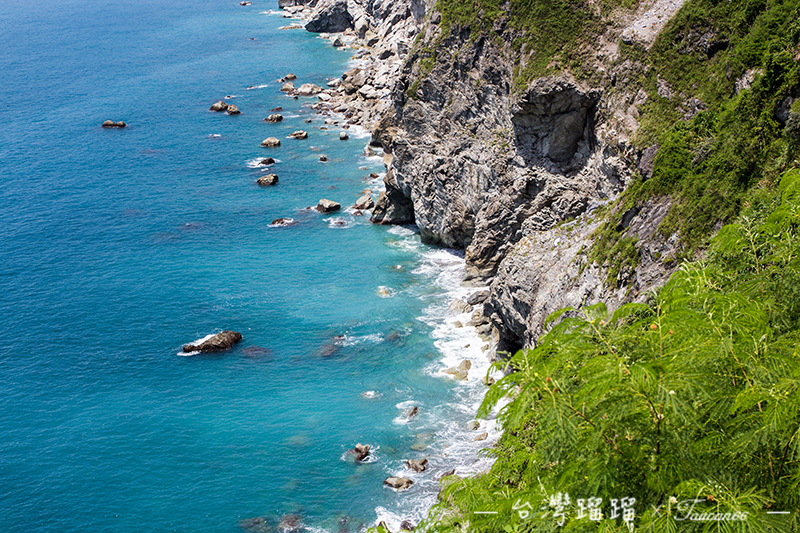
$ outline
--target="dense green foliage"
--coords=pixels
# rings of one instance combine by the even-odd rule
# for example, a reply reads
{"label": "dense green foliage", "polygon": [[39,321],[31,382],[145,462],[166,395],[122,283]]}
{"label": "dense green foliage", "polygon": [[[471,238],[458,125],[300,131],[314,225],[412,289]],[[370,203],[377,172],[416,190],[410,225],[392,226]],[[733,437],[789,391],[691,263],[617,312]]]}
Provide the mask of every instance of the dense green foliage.
{"label": "dense green foliage", "polygon": [[[499,413],[505,432],[498,446],[488,452],[497,459],[489,473],[472,478],[445,477],[440,502],[433,510],[426,526],[435,531],[627,531],[622,516],[612,519],[611,499],[636,498],[632,526],[644,531],[800,531],[800,485],[800,171],[793,170],[784,174],[778,193],[759,192],[736,223],[723,228],[715,239],[706,263],[687,263],[648,304],[627,304],[611,315],[602,304],[550,317],[557,322],[533,350],[522,351],[502,364],[514,370],[491,388],[480,411],[484,416],[505,397],[511,400]],[[588,498],[602,498],[602,517],[579,518],[580,503],[586,504]],[[689,513],[730,513],[727,521],[683,520]],[[570,503],[559,509],[553,500],[559,493],[571,495]],[[791,515],[773,515],[767,511],[790,511]]]}

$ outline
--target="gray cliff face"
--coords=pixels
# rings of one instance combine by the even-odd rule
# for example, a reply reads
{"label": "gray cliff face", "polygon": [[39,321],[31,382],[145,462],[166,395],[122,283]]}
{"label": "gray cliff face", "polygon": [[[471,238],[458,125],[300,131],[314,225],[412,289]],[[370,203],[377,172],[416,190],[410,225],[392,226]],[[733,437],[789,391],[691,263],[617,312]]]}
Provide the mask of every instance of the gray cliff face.
{"label": "gray cliff face", "polygon": [[[506,253],[526,230],[546,231],[562,220],[584,213],[590,202],[612,197],[621,191],[630,175],[629,166],[616,147],[607,146],[596,138],[597,106],[603,93],[585,88],[566,78],[546,78],[535,81],[523,95],[512,95],[510,84],[512,68],[503,53],[482,37],[464,47],[462,35],[454,34],[443,40],[442,48],[455,54],[441,53],[432,71],[419,82],[416,100],[405,95],[415,73],[410,67],[417,58],[411,57],[395,90],[395,112],[390,122],[393,132],[382,122],[377,131],[384,150],[392,154],[391,179],[386,180],[387,193],[382,202],[402,196],[412,203],[415,219],[425,241],[465,250],[470,277],[493,277]],[[377,216],[372,216],[375,222],[387,222]],[[433,23],[427,30],[434,33],[437,29]]]}
{"label": "gray cliff face", "polygon": [[[566,76],[541,78],[531,83],[524,92],[511,91],[513,67],[508,52],[513,35],[500,27],[495,32],[501,39],[470,38],[470,32],[454,27],[450,35],[441,35],[440,16],[433,8],[433,0],[314,0],[302,9],[311,31],[342,31],[355,37],[362,65],[345,73],[337,89],[336,103],[320,104],[322,111],[347,109],[348,122],[372,127],[372,145],[383,147],[386,167],[385,188],[373,210],[371,221],[383,224],[417,223],[424,241],[465,250],[467,277],[492,281],[483,309],[491,322],[497,350],[510,351],[535,344],[549,314],[567,306],[575,307],[605,301],[611,310],[628,301],[646,299],[649,289],[664,283],[676,266],[677,237],[664,238],[655,231],[669,209],[669,198],[623,213],[614,213],[628,237],[634,237],[640,257],[638,267],[621,271],[614,289],[605,284],[608,265],[588,264],[592,235],[602,222],[593,210],[619,195],[637,169],[647,178],[658,146],[651,147],[641,156],[626,141],[638,128],[638,108],[647,98],[634,82],[641,67],[626,60],[608,72],[616,88],[585,86]],[[435,57],[412,44],[438,42]],[[614,36],[601,42],[604,52],[615,53]]]}

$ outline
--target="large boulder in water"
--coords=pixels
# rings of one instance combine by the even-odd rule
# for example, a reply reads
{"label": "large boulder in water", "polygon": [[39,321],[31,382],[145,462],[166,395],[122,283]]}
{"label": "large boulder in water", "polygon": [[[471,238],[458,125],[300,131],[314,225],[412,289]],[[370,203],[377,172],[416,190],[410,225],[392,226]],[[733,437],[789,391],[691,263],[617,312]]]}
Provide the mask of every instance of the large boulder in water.
{"label": "large boulder in water", "polygon": [[264,147],[277,147],[281,145],[280,140],[274,137],[270,137],[262,141],[261,146]]}
{"label": "large boulder in water", "polygon": [[317,211],[324,213],[329,213],[341,209],[341,205],[339,203],[326,199],[321,199],[316,207]]}
{"label": "large boulder in water", "polygon": [[279,180],[278,176],[275,174],[268,174],[257,179],[257,184],[260,186],[272,186],[277,184]]}
{"label": "large boulder in water", "polygon": [[269,123],[277,123],[282,121],[284,117],[280,114],[276,113],[270,115],[266,118],[264,120]]}
{"label": "large boulder in water", "polygon": [[241,112],[236,105],[230,104],[227,109],[227,113],[230,115],[237,115],[241,113]]}
{"label": "large boulder in water", "polygon": [[314,84],[309,83],[305,83],[298,88],[296,92],[301,96],[312,96],[322,92],[323,90],[322,88]]}
{"label": "large boulder in water", "polygon": [[307,132],[302,130],[299,130],[294,132],[287,136],[290,138],[301,140],[309,138]]}
{"label": "large boulder in water", "polygon": [[374,202],[369,195],[364,195],[357,200],[353,209],[364,210],[370,209],[374,207]]}
{"label": "large boulder in water", "polygon": [[102,127],[105,128],[122,128],[126,127],[126,123],[122,121],[115,122],[110,120],[107,120],[102,123]]}
{"label": "large boulder in water", "polygon": [[237,343],[242,340],[242,335],[236,331],[225,330],[197,344],[188,344],[183,347],[183,352],[187,353],[192,352],[215,352],[227,350]]}
{"label": "large boulder in water", "polygon": [[305,29],[310,32],[319,33],[323,32],[330,33],[334,33],[343,32],[348,29],[353,28],[353,23],[354,19],[347,9],[347,0],[340,0],[316,12],[314,17],[305,25]]}
{"label": "large boulder in water", "polygon": [[212,105],[210,108],[210,111],[221,112],[225,111],[228,109],[229,105],[225,102],[221,100]]}
{"label": "large boulder in water", "polygon": [[419,460],[414,460],[414,459],[406,461],[406,464],[410,470],[412,470],[418,473],[426,470],[428,461],[427,458],[424,458]]}
{"label": "large boulder in water", "polygon": [[358,443],[353,450],[355,457],[355,461],[363,461],[368,457],[370,449],[370,445],[363,445]]}

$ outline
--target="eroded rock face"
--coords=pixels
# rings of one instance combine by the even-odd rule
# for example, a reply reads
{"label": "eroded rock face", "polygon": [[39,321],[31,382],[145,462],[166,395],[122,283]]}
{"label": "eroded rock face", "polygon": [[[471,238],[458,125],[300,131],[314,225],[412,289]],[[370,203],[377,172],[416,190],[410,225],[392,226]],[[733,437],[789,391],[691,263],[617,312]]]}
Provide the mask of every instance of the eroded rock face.
{"label": "eroded rock face", "polygon": [[347,4],[346,0],[342,0],[326,6],[314,13],[313,18],[305,25],[306,31],[318,33],[322,32],[333,33],[342,32],[353,27],[353,18],[347,8]]}

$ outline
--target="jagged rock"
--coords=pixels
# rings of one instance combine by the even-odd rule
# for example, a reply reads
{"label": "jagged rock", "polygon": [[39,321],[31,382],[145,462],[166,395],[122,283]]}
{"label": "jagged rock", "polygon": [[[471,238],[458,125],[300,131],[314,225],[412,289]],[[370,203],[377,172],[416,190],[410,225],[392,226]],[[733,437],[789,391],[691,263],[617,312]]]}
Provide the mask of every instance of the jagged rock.
{"label": "jagged rock", "polygon": [[317,33],[325,32],[328,33],[337,33],[342,32],[353,27],[353,18],[347,8],[347,4],[346,0],[340,0],[333,3],[324,5],[314,13],[312,19],[307,23],[305,27],[307,31]]}
{"label": "jagged rock", "polygon": [[343,131],[339,133],[339,139],[342,140],[347,140],[349,139],[349,135],[347,132]]}
{"label": "jagged rock", "polygon": [[257,179],[257,184],[260,186],[272,186],[277,184],[279,180],[277,174],[268,174]]}
{"label": "jagged rock", "polygon": [[298,130],[288,135],[288,138],[291,138],[300,140],[307,139],[308,135],[306,131]]}
{"label": "jagged rock", "polygon": [[368,195],[364,195],[358,199],[353,207],[359,210],[366,210],[374,208],[374,202],[372,198]]}
{"label": "jagged rock", "polygon": [[398,490],[404,490],[410,487],[414,483],[411,479],[400,477],[391,476],[384,480],[384,484]]}
{"label": "jagged rock", "polygon": [[307,83],[300,86],[296,91],[298,95],[303,96],[312,96],[322,92],[322,88],[314,84]]}
{"label": "jagged rock", "polygon": [[276,147],[280,146],[280,140],[274,137],[270,137],[262,141],[261,146],[264,147]]}
{"label": "jagged rock", "polygon": [[416,460],[412,459],[405,462],[408,468],[418,473],[426,470],[428,462],[427,458],[422,458],[424,459]]}
{"label": "jagged rock", "polygon": [[406,520],[405,520],[401,522],[400,527],[400,531],[404,531],[413,532],[415,528],[415,527],[410,521]]}
{"label": "jagged rock", "polygon": [[455,315],[473,311],[472,310],[472,306],[463,300],[459,299],[456,299],[449,305],[448,310],[448,314]]}
{"label": "jagged rock", "polygon": [[221,100],[211,105],[209,110],[212,111],[218,112],[222,112],[227,110],[229,106],[230,105],[225,102]]}
{"label": "jagged rock", "polygon": [[639,163],[638,168],[642,176],[646,179],[651,179],[654,167],[654,161],[659,148],[658,144],[646,148],[642,153]]}
{"label": "jagged rock", "polygon": [[227,350],[237,343],[242,340],[242,335],[236,331],[225,330],[197,344],[188,344],[183,346],[183,352],[187,353],[194,352],[215,352]]}
{"label": "jagged rock", "polygon": [[368,157],[371,157],[376,155],[376,151],[369,146],[366,146],[363,151],[364,155]]}
{"label": "jagged rock", "polygon": [[450,476],[455,474],[455,469],[453,468],[443,473],[439,478],[440,479]]}
{"label": "jagged rock", "polygon": [[280,114],[276,113],[270,115],[266,118],[264,120],[269,123],[277,123],[282,121],[284,117]]}
{"label": "jagged rock", "polygon": [[316,210],[322,213],[328,213],[336,211],[341,209],[341,205],[333,201],[326,199],[321,199],[316,207]]}
{"label": "jagged rock", "polygon": [[488,432],[484,432],[476,436],[473,440],[474,441],[479,441],[486,440],[488,437]]}
{"label": "jagged rock", "polygon": [[332,88],[336,88],[341,86],[343,82],[340,78],[336,78],[327,82],[327,86]]}
{"label": "jagged rock", "polygon": [[241,113],[241,112],[236,105],[230,104],[229,104],[227,108],[227,114],[232,115],[237,115]]}
{"label": "jagged rock", "polygon": [[262,165],[271,165],[275,163],[275,160],[271,157],[267,157],[269,158],[262,159],[259,164]]}
{"label": "jagged rock", "polygon": [[353,449],[355,456],[355,461],[362,461],[368,457],[370,450],[370,445],[363,445],[359,443]]}
{"label": "jagged rock", "polygon": [[351,95],[355,93],[368,82],[367,72],[364,69],[356,67],[346,72],[342,76],[342,85],[346,94]]}
{"label": "jagged rock", "polygon": [[332,46],[337,48],[345,46],[340,36],[336,36],[332,41]]}

